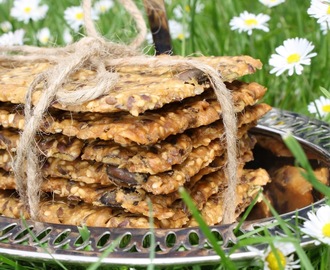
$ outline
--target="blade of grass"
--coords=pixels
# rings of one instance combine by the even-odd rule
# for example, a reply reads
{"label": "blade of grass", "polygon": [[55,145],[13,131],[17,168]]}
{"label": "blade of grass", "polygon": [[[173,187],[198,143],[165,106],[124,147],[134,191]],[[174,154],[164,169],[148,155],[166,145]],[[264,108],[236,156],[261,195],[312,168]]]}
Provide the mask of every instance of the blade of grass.
{"label": "blade of grass", "polygon": [[20,265],[19,265],[17,261],[14,261],[10,259],[0,255],[0,259],[1,265],[4,264],[5,264],[15,269],[22,270],[24,270],[24,267]]}
{"label": "blade of grass", "polygon": [[89,266],[86,270],[96,270],[101,266],[102,262],[103,259],[109,256],[119,244],[120,242],[120,238],[118,238],[114,240],[110,245],[102,254],[99,258],[98,261]]}
{"label": "blade of grass", "polygon": [[221,248],[215,237],[212,233],[210,229],[203,219],[198,210],[194,204],[190,196],[186,191],[182,186],[179,190],[181,196],[185,203],[188,207],[191,212],[191,213],[198,223],[200,228],[211,244],[214,250],[220,257],[223,263],[227,268],[225,269],[236,269],[236,268],[232,261],[230,261],[229,257],[228,259],[225,253]]}
{"label": "blade of grass", "polygon": [[324,88],[322,87],[320,87],[320,89],[324,95],[328,98],[330,98],[330,92]]}
{"label": "blade of grass", "polygon": [[265,197],[264,199],[265,203],[266,203],[275,219],[277,220],[281,228],[284,232],[289,238],[284,238],[283,241],[288,241],[288,240],[295,246],[296,252],[299,257],[301,264],[307,269],[313,269],[312,265],[308,257],[303,249],[300,244],[300,239],[297,239],[294,234],[293,234],[289,228],[289,226],[280,216],[271,204]]}
{"label": "blade of grass", "polygon": [[40,242],[35,235],[31,230],[28,225],[24,217],[22,216],[21,215],[21,220],[23,225],[25,228],[29,233],[32,237],[34,241],[36,241],[43,250],[48,254],[49,254],[56,264],[58,264],[62,269],[67,270],[67,269],[60,261],[56,260],[53,256]]}
{"label": "blade of grass", "polygon": [[258,193],[252,201],[251,203],[246,210],[245,210],[243,215],[239,222],[234,230],[234,234],[236,234],[240,228],[242,224],[246,219],[250,213],[256,203],[259,198],[259,197],[263,190],[261,188],[258,192]]}
{"label": "blade of grass", "polygon": [[151,240],[150,247],[149,256],[150,260],[150,264],[149,264],[147,269],[149,270],[153,270],[154,268],[153,259],[154,261],[155,255],[155,250],[156,246],[155,242],[154,225],[153,210],[151,201],[148,197],[147,203],[148,201],[149,213],[149,223],[150,227],[151,237],[150,242]]}

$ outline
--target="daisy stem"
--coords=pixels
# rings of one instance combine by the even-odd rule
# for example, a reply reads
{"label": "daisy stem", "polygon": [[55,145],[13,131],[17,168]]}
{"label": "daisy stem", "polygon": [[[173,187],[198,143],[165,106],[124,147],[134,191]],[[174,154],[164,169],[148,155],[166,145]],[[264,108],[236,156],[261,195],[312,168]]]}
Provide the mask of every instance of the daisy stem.
{"label": "daisy stem", "polygon": [[193,0],[191,6],[191,15],[190,32],[190,40],[191,48],[192,52],[195,52],[195,30],[194,32],[195,18],[196,12],[197,0]]}
{"label": "daisy stem", "polygon": [[291,230],[291,225],[281,218],[281,217],[274,208],[269,201],[265,198],[264,197],[264,201],[269,208],[272,214],[280,225],[283,231],[288,237],[281,238],[283,242],[290,242],[295,246],[296,252],[298,255],[300,259],[301,264],[306,268],[304,269],[313,269],[312,265],[307,255],[303,249],[300,244],[300,239],[293,237],[295,236]]}

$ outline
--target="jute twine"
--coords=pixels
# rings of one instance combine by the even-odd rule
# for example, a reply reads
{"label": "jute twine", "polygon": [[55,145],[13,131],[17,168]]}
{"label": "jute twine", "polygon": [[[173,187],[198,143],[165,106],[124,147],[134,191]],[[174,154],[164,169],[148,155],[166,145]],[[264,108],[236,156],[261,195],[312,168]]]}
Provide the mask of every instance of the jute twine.
{"label": "jute twine", "polygon": [[[15,174],[17,187],[20,197],[30,214],[31,219],[39,220],[39,207],[42,178],[39,158],[40,154],[34,138],[42,122],[43,117],[54,99],[62,104],[80,104],[103,95],[109,93],[118,80],[118,75],[114,72],[109,72],[105,68],[132,65],[144,65],[155,68],[162,66],[170,67],[179,65],[189,68],[195,68],[205,73],[208,77],[222,109],[222,115],[225,131],[225,138],[227,146],[227,155],[228,161],[225,169],[228,179],[228,188],[224,196],[224,210],[223,223],[231,223],[235,221],[237,173],[237,148],[236,144],[237,134],[236,117],[234,111],[234,107],[231,95],[222,80],[219,73],[212,67],[195,60],[187,59],[160,59],[156,57],[143,55],[138,50],[145,38],[147,28],[142,14],[132,0],[119,0],[135,21],[139,33],[131,44],[127,45],[107,41],[96,31],[95,26],[91,18],[91,0],[83,0],[85,27],[87,35],[75,43],[62,48],[42,48],[30,46],[6,46],[0,47],[0,59],[23,62],[28,61],[48,61],[57,63],[52,68],[37,75],[29,87],[26,96],[24,114],[25,112],[25,122],[24,129],[21,133],[16,157],[13,163],[13,170]],[[70,75],[83,68],[95,69],[97,73],[95,87],[79,89],[75,91],[66,91],[62,89]],[[39,101],[33,108],[32,104],[32,96],[34,92],[40,85],[44,88]]]}

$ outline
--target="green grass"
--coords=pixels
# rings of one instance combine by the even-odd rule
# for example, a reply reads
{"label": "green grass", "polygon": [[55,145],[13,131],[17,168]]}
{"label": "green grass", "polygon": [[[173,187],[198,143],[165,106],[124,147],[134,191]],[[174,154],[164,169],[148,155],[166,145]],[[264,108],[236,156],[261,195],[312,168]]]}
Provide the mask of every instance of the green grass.
{"label": "green grass", "polygon": [[[330,32],[326,35],[322,34],[316,20],[308,16],[307,11],[311,1],[303,0],[289,0],[278,6],[270,9],[261,4],[256,0],[247,1],[237,0],[204,0],[205,8],[201,13],[195,13],[193,10],[185,16],[182,22],[186,24],[191,36],[185,40],[173,40],[173,53],[180,55],[249,55],[262,61],[264,65],[262,70],[253,75],[245,76],[244,81],[255,81],[267,87],[268,91],[263,100],[274,107],[307,115],[311,117],[318,117],[308,113],[307,105],[320,96],[325,94],[321,89],[330,89]],[[290,77],[285,73],[278,77],[269,73],[271,68],[267,63],[275,48],[282,44],[285,39],[295,37],[306,38],[316,46],[314,50],[318,55],[313,58],[310,66],[304,66],[303,74]],[[68,26],[63,17],[63,13],[66,7],[80,4],[77,0],[42,1],[49,6],[47,19],[27,24],[15,21],[8,14],[13,1],[9,0],[0,6],[0,15],[1,21],[9,20],[15,29],[23,28],[26,32],[26,45],[39,45],[35,37],[37,30],[43,27],[49,27],[54,38],[51,46],[63,46],[62,32],[64,28]],[[109,40],[128,43],[136,35],[133,22],[117,2],[112,10],[100,17],[96,24],[102,35]],[[330,259],[330,247],[323,244],[312,249],[302,250],[297,240],[286,227],[286,222],[277,216],[279,224],[296,246],[298,255],[302,263],[302,269],[329,269]],[[234,16],[238,15],[245,10],[254,13],[264,13],[271,16],[268,33],[256,29],[251,36],[230,30],[229,22]],[[1,269],[62,269],[58,266],[41,263],[14,260],[0,256]],[[261,265],[259,261],[233,262],[227,261],[223,258],[224,264],[215,266],[174,267],[173,269],[260,269]],[[273,239],[264,227],[264,236],[257,238],[252,238],[247,235],[239,236],[239,244],[232,246],[233,251],[242,245],[252,245],[256,243],[270,243]],[[197,0],[186,0],[178,1],[172,0],[172,4],[167,5],[168,19],[174,19],[173,9],[180,3],[193,7],[197,4]],[[207,230],[207,226],[202,225],[217,253],[220,257],[224,256],[222,250],[216,245],[216,241]],[[89,231],[85,228],[81,228],[82,241],[89,236]],[[307,170],[310,174],[310,169],[305,160],[298,160]],[[73,34],[76,41],[84,34],[82,29],[81,33]],[[294,146],[292,151],[302,157],[293,141]],[[136,1],[142,11],[144,6],[141,1]],[[113,267],[108,269],[128,269],[128,267]],[[82,269],[78,266],[71,266],[67,269]],[[100,265],[97,263],[88,269],[95,269]],[[106,256],[114,247],[110,247],[105,253]],[[322,120],[330,122],[329,116]],[[313,176],[309,174],[308,179],[314,180]],[[149,45],[146,42],[146,52]],[[198,219],[198,213],[194,213]]]}

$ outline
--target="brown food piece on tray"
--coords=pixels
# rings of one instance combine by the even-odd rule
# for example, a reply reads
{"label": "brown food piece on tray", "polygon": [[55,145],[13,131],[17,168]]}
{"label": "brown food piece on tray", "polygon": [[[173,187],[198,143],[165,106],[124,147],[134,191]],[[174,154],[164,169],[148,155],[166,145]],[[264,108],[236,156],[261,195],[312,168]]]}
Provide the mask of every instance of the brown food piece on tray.
{"label": "brown food piece on tray", "polygon": [[[142,66],[123,66],[117,69],[119,80],[112,90],[106,95],[80,105],[76,105],[64,106],[54,102],[52,106],[65,110],[81,112],[109,112],[128,111],[135,116],[145,111],[159,108],[166,104],[176,101],[180,101],[185,98],[201,94],[208,86],[207,82],[200,72],[196,72],[196,69],[182,69],[182,65],[177,65],[176,67],[151,69]],[[33,63],[22,66],[9,68],[4,63],[0,69],[0,101],[15,103],[24,103],[27,89],[36,75],[52,66],[50,63]],[[211,58],[203,57],[196,57],[195,60],[205,62],[213,66],[220,71],[223,81],[231,81],[247,74],[250,74],[261,68],[261,62],[248,56],[238,56],[234,57],[215,57]],[[92,87],[95,85],[96,72],[91,70],[80,70],[71,76],[64,88],[67,90],[73,90],[84,85]],[[39,100],[42,90],[42,86],[38,86],[38,88],[33,95],[33,104]],[[113,66],[108,68],[113,71]],[[199,83],[200,78],[204,79]]]}
{"label": "brown food piece on tray", "polygon": [[[40,222],[44,222],[79,226],[83,225],[97,227],[107,227],[114,228],[112,227],[129,228],[150,228],[149,218],[142,216],[137,216],[130,213],[126,213],[120,209],[114,209],[107,207],[100,207],[80,202],[63,200],[65,199],[44,198],[40,203],[39,208]],[[29,220],[29,215],[22,204],[16,196],[14,191],[5,190],[7,191],[0,191],[0,214],[12,218],[19,218],[23,217]],[[159,222],[155,220],[154,225],[155,229],[159,227]]]}
{"label": "brown food piece on tray", "polygon": [[[287,147],[281,138],[277,138],[263,135],[259,134],[255,134],[258,141],[258,145],[263,148],[268,150],[269,151],[275,156],[280,158],[285,157],[289,157],[287,158],[293,157],[292,153],[291,152]],[[305,153],[309,159],[313,159],[318,160],[320,156],[318,156],[310,150],[308,149],[304,149]]]}
{"label": "brown food piece on tray", "polygon": [[[53,157],[65,160],[72,161],[79,157],[84,146],[85,142],[74,137],[69,137],[64,135],[58,134],[45,134],[41,135],[39,134],[35,139],[41,152],[41,154],[47,157]],[[19,133],[17,129],[12,129],[0,128],[0,149],[5,149],[10,152],[16,152],[17,145],[19,140]]]}
{"label": "brown food piece on tray", "polygon": [[[68,136],[75,136],[81,139],[94,139],[99,138],[103,140],[113,140],[118,143],[124,145],[135,143],[148,145],[164,139],[173,134],[182,133],[188,128],[195,128],[203,125],[207,125],[221,118],[221,108],[213,93],[205,93],[207,94],[190,99],[183,103],[178,103],[169,104],[160,110],[154,111],[149,111],[138,117],[126,114],[69,113],[57,112],[45,118],[40,130],[51,133],[62,133]],[[266,89],[262,86],[256,83],[251,83],[233,82],[229,88],[233,88],[233,98],[235,105],[235,113],[240,112],[247,106],[254,105],[265,93]],[[12,127],[22,129],[24,126],[24,118],[17,108],[9,107],[2,104],[0,112],[0,124],[6,127]]]}
{"label": "brown food piece on tray", "polygon": [[[272,181],[266,188],[268,193],[272,199],[275,209],[280,213],[284,213],[296,210],[312,204],[314,203],[313,190],[313,186],[302,176],[303,169],[295,166],[286,165],[286,166],[281,167],[272,172],[270,172]],[[314,170],[315,175],[318,180],[324,184],[329,184],[329,168],[322,167]]]}

